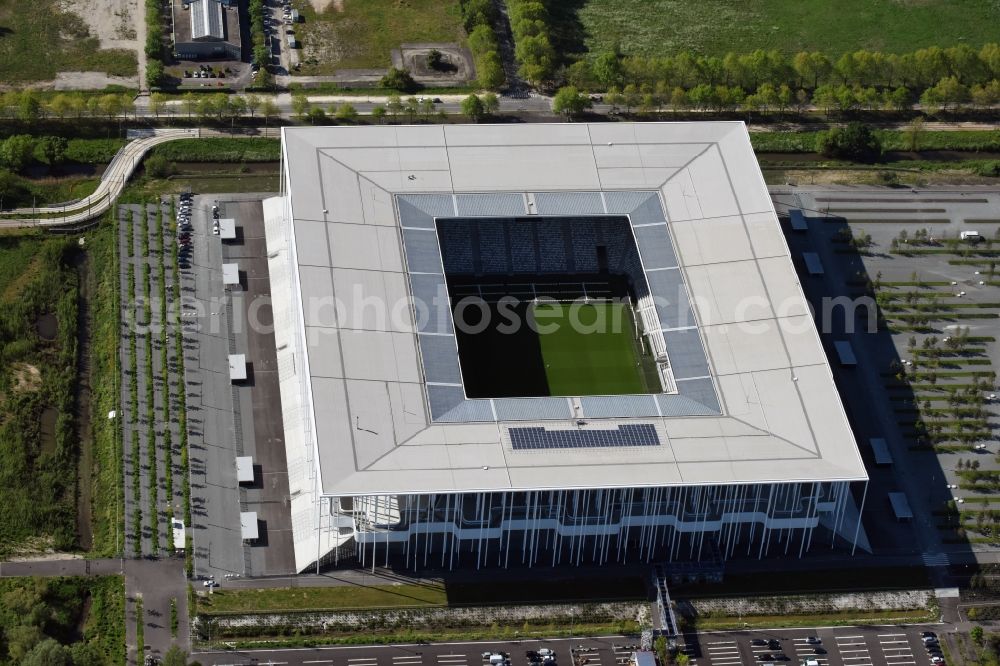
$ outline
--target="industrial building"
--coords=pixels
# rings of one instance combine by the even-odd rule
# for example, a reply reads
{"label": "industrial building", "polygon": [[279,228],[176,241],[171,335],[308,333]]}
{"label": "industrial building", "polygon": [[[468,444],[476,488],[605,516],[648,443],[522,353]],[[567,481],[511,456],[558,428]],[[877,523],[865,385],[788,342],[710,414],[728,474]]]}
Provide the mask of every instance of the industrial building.
{"label": "industrial building", "polygon": [[239,9],[239,2],[235,0],[172,0],[173,49],[174,56],[181,60],[215,59],[240,60],[242,51]]}
{"label": "industrial building", "polygon": [[[796,556],[822,548],[851,552],[868,544],[859,520],[868,478],[744,125],[738,122],[707,122],[282,128],[281,194],[263,202],[297,570],[344,563],[414,569],[578,565],[583,563],[696,561],[702,558]],[[589,304],[605,298],[588,286],[623,285],[635,321],[637,348],[655,360],[640,392],[490,392],[490,381],[472,388],[456,307],[459,286],[480,298],[539,300],[542,291],[567,293]],[[503,357],[506,373],[525,374],[530,358]]]}

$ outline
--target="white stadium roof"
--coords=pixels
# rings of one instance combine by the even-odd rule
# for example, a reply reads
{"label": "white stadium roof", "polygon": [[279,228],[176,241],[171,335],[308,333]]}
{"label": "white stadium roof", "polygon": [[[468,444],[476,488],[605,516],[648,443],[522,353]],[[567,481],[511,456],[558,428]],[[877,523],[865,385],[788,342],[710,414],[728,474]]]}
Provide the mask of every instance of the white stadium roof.
{"label": "white stadium roof", "polygon": [[[704,122],[283,128],[283,218],[269,215],[268,246],[279,351],[298,342],[307,350],[289,371],[301,381],[281,383],[286,425],[300,417],[314,442],[322,490],[328,495],[499,491],[525,489],[862,480],[867,476],[744,125],[738,122]],[[439,216],[499,215],[628,213],[647,270],[649,257],[636,229],[651,226],[673,265],[664,266],[687,294],[694,321],[665,342],[679,385],[675,395],[467,401],[454,383],[429,381],[453,360],[435,350],[454,330],[430,330],[405,311],[394,316],[345,317],[302,304],[335,297],[349,313],[361,297],[393,304],[409,297],[425,274],[433,280],[434,233],[420,236]],[[654,446],[585,446],[568,448],[514,448],[512,429],[605,430],[637,425],[653,430]],[[278,317],[284,299],[302,323],[281,327]],[[295,385],[302,415],[288,413],[288,387]]]}

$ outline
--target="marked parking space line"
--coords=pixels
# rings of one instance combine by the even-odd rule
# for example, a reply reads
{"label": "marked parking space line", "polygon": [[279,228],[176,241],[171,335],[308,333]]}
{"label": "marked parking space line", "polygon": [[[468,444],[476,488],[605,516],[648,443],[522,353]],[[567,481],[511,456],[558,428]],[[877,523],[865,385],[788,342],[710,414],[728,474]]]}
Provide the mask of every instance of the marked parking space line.
{"label": "marked parking space line", "polygon": [[305,660],[301,663],[306,664],[315,664],[328,663],[332,663],[333,661],[332,659],[328,659],[326,660]]}

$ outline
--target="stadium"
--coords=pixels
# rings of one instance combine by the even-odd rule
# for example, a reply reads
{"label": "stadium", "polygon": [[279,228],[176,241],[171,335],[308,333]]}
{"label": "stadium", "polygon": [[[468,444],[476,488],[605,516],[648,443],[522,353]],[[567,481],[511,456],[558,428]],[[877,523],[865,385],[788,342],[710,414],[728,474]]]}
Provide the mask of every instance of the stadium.
{"label": "stadium", "polygon": [[852,552],[867,543],[859,518],[868,480],[806,300],[742,122],[282,128],[282,192],[263,204],[297,570],[333,565],[427,568],[478,568],[620,562],[695,562],[704,558],[796,556],[821,548]]}

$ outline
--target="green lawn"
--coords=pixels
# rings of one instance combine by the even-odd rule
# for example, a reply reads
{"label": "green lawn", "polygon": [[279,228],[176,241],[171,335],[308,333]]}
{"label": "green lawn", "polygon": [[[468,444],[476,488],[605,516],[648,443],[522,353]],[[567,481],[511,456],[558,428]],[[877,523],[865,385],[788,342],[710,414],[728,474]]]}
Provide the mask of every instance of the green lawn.
{"label": "green lawn", "polygon": [[424,585],[388,585],[384,586],[350,586],[252,589],[240,590],[218,590],[210,596],[199,598],[198,605],[200,610],[212,612],[242,612],[275,609],[326,609],[372,607],[395,607],[441,605],[447,604],[447,597],[443,586]]}
{"label": "green lawn", "polygon": [[136,53],[122,49],[100,50],[98,39],[90,34],[84,21],[78,16],[62,9],[59,0],[37,0],[33,2],[22,0],[0,0],[0,81],[11,84],[54,79],[58,71],[101,71],[112,75],[125,76],[135,75],[137,70]]}
{"label": "green lawn", "polygon": [[458,605],[624,600],[646,598],[645,581],[637,576],[602,575],[588,572],[583,584],[578,577],[555,575],[547,580],[523,580],[505,579],[477,582],[367,586],[348,585],[329,587],[317,587],[221,590],[199,599],[199,609],[208,612],[232,612],[380,607],[398,607],[440,605]]}
{"label": "green lawn", "polygon": [[302,63],[300,74],[305,75],[331,74],[336,69],[367,68],[387,68],[391,64],[390,51],[405,42],[464,42],[465,37],[458,0],[343,0],[343,11],[338,11],[333,2],[323,13],[317,13],[308,0],[296,0],[295,5],[303,16],[304,22],[295,29],[303,45],[301,53]]}
{"label": "green lawn", "polygon": [[[598,303],[585,305],[553,304],[538,304],[533,307],[533,314],[538,324],[540,344],[550,395],[607,395],[648,393],[634,342],[635,327],[628,307],[620,303]],[[547,326],[553,332],[545,332]]]}
{"label": "green lawn", "polygon": [[903,52],[934,45],[949,46],[962,43],[977,46],[997,39],[997,26],[1000,21],[1000,5],[990,0],[785,0],[758,0],[752,3],[723,0],[585,0],[578,14],[586,46],[592,51],[607,49],[618,43],[627,54],[668,55],[684,49],[708,55],[722,55],[729,51],[745,53],[757,49],[777,49],[789,53],[805,50],[816,50],[834,54],[860,49]]}

